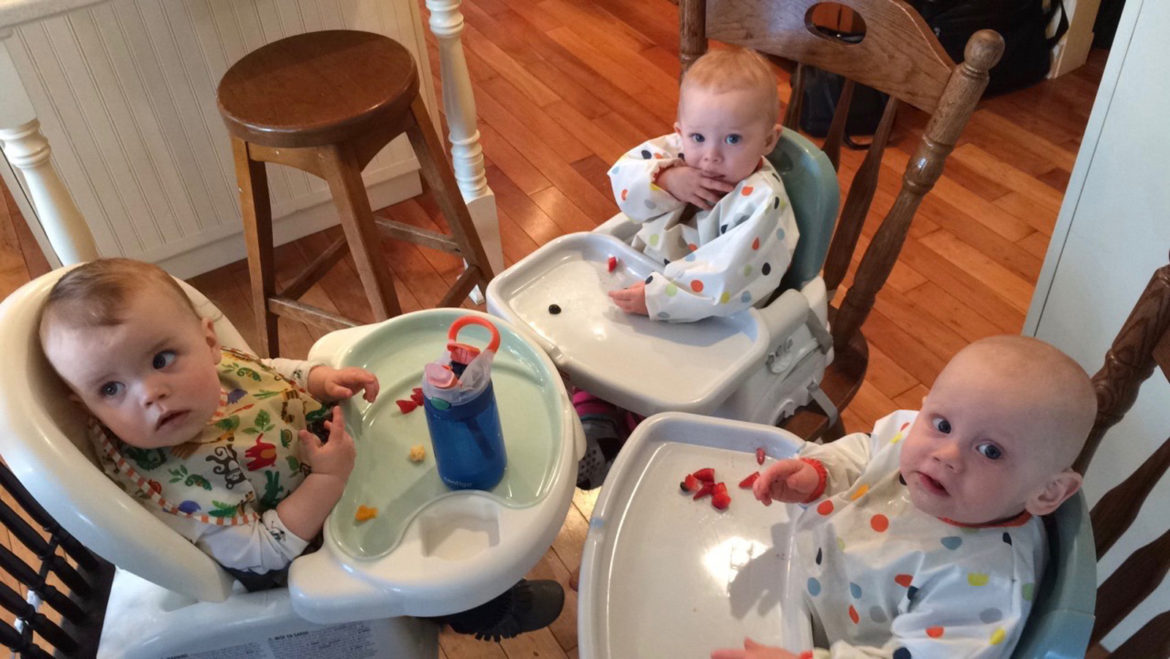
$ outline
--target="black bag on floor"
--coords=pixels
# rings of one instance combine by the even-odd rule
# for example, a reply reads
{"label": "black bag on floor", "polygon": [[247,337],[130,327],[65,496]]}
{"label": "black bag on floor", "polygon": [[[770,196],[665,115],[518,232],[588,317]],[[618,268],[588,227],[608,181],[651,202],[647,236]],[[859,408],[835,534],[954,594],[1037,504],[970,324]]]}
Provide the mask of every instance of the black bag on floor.
{"label": "black bag on floor", "polygon": [[[1051,0],[1048,8],[1044,8],[1044,0],[909,0],[909,4],[921,13],[950,57],[958,63],[964,59],[964,49],[969,38],[980,29],[992,29],[1000,33],[1006,43],[1000,62],[990,71],[990,80],[985,95],[1001,93],[1024,87],[1044,79],[1049,70],[1052,49],[1068,29],[1068,21],[1061,0]],[[813,136],[824,137],[831,122],[843,81],[840,76],[807,66],[799,128]],[[856,84],[846,126],[846,135],[872,135],[879,122],[887,96],[869,87]],[[1057,12],[1061,14],[1055,35],[1048,37],[1045,31]],[[836,37],[845,40],[860,40],[863,35],[835,33]]]}
{"label": "black bag on floor", "polygon": [[[804,80],[799,119],[799,126],[802,131],[815,137],[823,137],[827,135],[844,82],[844,77],[807,65],[803,72]],[[848,146],[858,148],[849,138],[856,135],[872,135],[875,131],[889,96],[865,85],[855,84],[845,128],[845,141]],[[842,41],[857,43],[864,35],[860,33],[850,33],[834,32],[830,35]]]}
{"label": "black bag on floor", "polygon": [[[823,137],[827,135],[844,81],[844,77],[808,65],[804,70],[805,82],[799,122],[802,131],[815,137]],[[875,131],[889,96],[867,86],[855,84],[845,128],[845,136],[872,135]]]}
{"label": "black bag on floor", "polygon": [[[1051,51],[1070,26],[1061,0],[1049,0],[1049,8],[1044,8],[1044,0],[911,0],[911,5],[915,7],[933,30],[943,47],[955,62],[964,60],[964,48],[969,38],[978,30],[991,29],[1000,33],[1006,43],[1001,61],[990,70],[990,81],[985,94],[990,95],[1021,88],[1044,79],[1050,69]],[[1060,16],[1055,34],[1049,38],[1045,32],[1058,11]]]}

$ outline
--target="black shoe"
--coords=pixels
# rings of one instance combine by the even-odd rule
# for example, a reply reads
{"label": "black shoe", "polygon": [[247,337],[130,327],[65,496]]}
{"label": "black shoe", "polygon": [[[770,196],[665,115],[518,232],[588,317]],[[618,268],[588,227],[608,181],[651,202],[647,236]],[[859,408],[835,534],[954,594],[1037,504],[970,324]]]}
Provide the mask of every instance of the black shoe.
{"label": "black shoe", "polygon": [[589,415],[581,418],[586,438],[586,450],[578,465],[577,479],[576,484],[579,489],[590,490],[601,487],[623,441],[616,422],[609,417],[597,415]]}
{"label": "black shoe", "polygon": [[558,582],[550,580],[522,580],[507,592],[488,602],[473,609],[442,618],[456,633],[473,634],[480,640],[498,641],[502,638],[512,638],[519,634],[538,630],[552,623],[562,612],[564,601],[564,591]]}

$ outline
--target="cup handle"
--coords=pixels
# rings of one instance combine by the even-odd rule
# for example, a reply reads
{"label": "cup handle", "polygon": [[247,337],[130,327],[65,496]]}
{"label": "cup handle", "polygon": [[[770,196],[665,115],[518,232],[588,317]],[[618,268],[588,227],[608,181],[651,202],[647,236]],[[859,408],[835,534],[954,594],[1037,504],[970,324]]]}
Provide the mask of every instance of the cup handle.
{"label": "cup handle", "polygon": [[491,337],[486,350],[493,353],[497,351],[500,344],[500,335],[498,330],[493,323],[478,316],[470,315],[466,315],[457,319],[451,326],[449,330],[448,337],[449,344],[456,341],[459,331],[468,325],[473,324],[483,326],[489,330]]}

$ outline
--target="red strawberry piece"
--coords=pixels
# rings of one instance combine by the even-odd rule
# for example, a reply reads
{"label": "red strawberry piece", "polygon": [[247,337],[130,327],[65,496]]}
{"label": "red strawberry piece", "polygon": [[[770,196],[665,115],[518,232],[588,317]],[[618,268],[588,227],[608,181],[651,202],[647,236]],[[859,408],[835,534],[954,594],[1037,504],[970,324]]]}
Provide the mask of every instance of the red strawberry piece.
{"label": "red strawberry piece", "polygon": [[718,510],[726,510],[731,502],[730,496],[726,492],[714,494],[712,498],[712,506]]}
{"label": "red strawberry piece", "polygon": [[700,481],[689,473],[680,484],[680,488],[683,492],[690,493],[694,492],[700,489],[701,485]]}
{"label": "red strawberry piece", "polygon": [[727,487],[724,482],[720,482],[714,484],[712,492],[716,495],[721,494],[727,494]]}
{"label": "red strawberry piece", "polygon": [[754,472],[744,479],[739,483],[739,487],[743,489],[752,489],[754,482],[760,477],[759,471]]}
{"label": "red strawberry piece", "polygon": [[712,494],[714,487],[712,483],[704,482],[697,492],[694,494],[693,499],[697,500]]}
{"label": "red strawberry piece", "polygon": [[423,405],[423,395],[421,387],[413,388],[409,399],[419,405]]}
{"label": "red strawberry piece", "polygon": [[755,453],[756,457],[757,464],[761,465],[764,463],[766,456],[764,449],[762,448],[757,448]]}
{"label": "red strawberry piece", "polygon": [[395,402],[398,406],[402,414],[406,414],[411,412],[419,406],[419,404],[412,400],[396,400]]}
{"label": "red strawberry piece", "polygon": [[609,256],[607,262],[607,268],[608,272],[612,272],[616,269],[617,265],[617,258],[613,256]]}
{"label": "red strawberry piece", "polygon": [[714,483],[714,472],[713,468],[704,468],[692,473],[697,479],[706,483]]}

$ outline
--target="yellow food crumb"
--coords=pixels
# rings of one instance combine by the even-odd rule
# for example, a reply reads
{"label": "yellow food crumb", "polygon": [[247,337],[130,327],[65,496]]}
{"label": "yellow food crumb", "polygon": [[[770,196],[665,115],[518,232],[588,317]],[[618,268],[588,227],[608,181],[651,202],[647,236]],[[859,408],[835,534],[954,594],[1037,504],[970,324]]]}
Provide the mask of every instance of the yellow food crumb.
{"label": "yellow food crumb", "polygon": [[408,457],[413,462],[418,463],[423,461],[426,456],[425,448],[420,444],[411,447]]}
{"label": "yellow food crumb", "polygon": [[359,505],[355,513],[355,520],[360,522],[369,520],[377,516],[378,511],[377,508],[369,507],[363,505]]}

